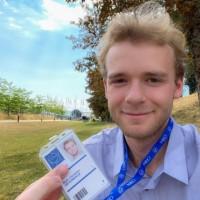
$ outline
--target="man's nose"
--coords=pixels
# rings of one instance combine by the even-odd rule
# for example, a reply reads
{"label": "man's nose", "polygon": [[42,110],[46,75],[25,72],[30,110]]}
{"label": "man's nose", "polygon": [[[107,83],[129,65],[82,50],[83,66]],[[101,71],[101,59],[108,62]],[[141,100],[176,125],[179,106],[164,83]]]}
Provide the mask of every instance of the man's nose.
{"label": "man's nose", "polygon": [[134,81],[132,82],[131,82],[129,87],[128,88],[126,95],[125,101],[128,103],[132,104],[135,103],[133,104],[143,103],[145,100],[145,93],[142,83],[138,81]]}

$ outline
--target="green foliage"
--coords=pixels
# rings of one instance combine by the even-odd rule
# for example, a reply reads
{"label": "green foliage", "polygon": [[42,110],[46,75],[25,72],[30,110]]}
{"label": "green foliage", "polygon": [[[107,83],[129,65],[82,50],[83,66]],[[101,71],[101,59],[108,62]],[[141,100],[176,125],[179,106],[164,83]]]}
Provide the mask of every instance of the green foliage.
{"label": "green foliage", "polygon": [[88,100],[90,107],[93,111],[96,117],[101,119],[103,121],[110,121],[110,115],[108,110],[107,101],[104,94],[104,89],[103,82],[102,78],[98,69],[96,67],[96,69],[88,71],[88,81],[90,81],[90,83],[88,83],[88,87],[89,93],[91,96]]}
{"label": "green foliage", "polygon": [[8,114],[8,115],[11,113],[23,113],[28,109],[29,105],[29,100],[31,92],[29,92],[24,89],[18,88],[14,86],[12,82],[9,82],[4,79],[0,78],[0,110]]}
{"label": "green foliage", "polygon": [[71,113],[72,120],[73,119],[81,118],[82,114],[80,110],[76,109],[74,109]]}
{"label": "green foliage", "polygon": [[42,112],[43,111],[44,103],[44,97],[39,95],[37,95],[33,101],[32,104],[31,109],[32,113],[36,113],[37,114]]}
{"label": "green foliage", "polygon": [[44,105],[43,109],[47,112],[58,114],[63,115],[65,113],[64,108],[65,107],[61,104],[60,104],[55,100],[49,97],[47,97],[47,98],[43,105]]}
{"label": "green foliage", "polygon": [[12,83],[8,83],[6,80],[2,79],[0,79],[0,110],[5,112],[9,114],[7,115],[9,115],[11,109],[10,106],[8,106],[10,103],[11,97],[10,99],[11,93],[12,87],[13,89]]}
{"label": "green foliage", "polygon": [[[86,91],[90,94],[90,98],[88,100],[89,106],[93,111],[94,115],[98,118],[100,118],[103,120],[110,120],[110,116],[108,111],[107,104],[104,92],[104,88],[101,75],[100,75],[96,57],[96,52],[99,41],[105,31],[108,23],[111,19],[113,15],[124,10],[133,8],[133,7],[138,5],[146,0],[140,0],[118,1],[109,0],[105,1],[96,1],[91,4],[93,5],[88,5],[83,1],[82,1],[87,14],[87,15],[84,19],[80,19],[76,25],[79,27],[80,31],[78,36],[76,37],[73,35],[66,38],[71,40],[74,48],[79,48],[87,51],[87,55],[83,58],[78,60],[74,63],[75,65],[75,69],[79,71],[87,73],[87,82]],[[66,0],[67,3],[71,3],[75,2],[79,2],[75,0]]]}
{"label": "green foliage", "polygon": [[31,92],[24,89],[18,88],[14,86],[12,82],[8,82],[7,80],[0,78],[0,111],[7,113],[7,115],[14,114],[20,114],[27,113],[27,112],[36,114],[44,112],[59,114],[63,115],[65,113],[64,106],[60,103],[59,103],[55,100],[49,97],[37,96],[34,98],[30,98]]}
{"label": "green foliage", "polygon": [[30,105],[29,106],[30,96],[31,92],[29,92],[24,89],[19,88],[15,88],[13,92],[12,99],[12,112],[15,113],[23,113],[27,111],[29,109]]}

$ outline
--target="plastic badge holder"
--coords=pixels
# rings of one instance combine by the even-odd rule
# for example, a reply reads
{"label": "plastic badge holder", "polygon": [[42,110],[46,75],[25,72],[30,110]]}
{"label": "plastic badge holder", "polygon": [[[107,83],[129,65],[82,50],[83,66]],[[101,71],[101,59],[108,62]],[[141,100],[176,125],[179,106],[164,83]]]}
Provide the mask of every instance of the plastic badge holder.
{"label": "plastic badge holder", "polygon": [[109,186],[110,184],[106,178],[102,173],[93,160],[76,135],[72,130],[66,130],[58,135],[54,136],[50,138],[50,142],[48,144],[41,148],[39,155],[42,161],[46,167],[50,170],[54,168],[59,165],[63,165],[64,164],[68,166],[69,171],[67,175],[63,180],[62,186],[64,195],[67,199],[74,200],[92,200],[99,194]]}

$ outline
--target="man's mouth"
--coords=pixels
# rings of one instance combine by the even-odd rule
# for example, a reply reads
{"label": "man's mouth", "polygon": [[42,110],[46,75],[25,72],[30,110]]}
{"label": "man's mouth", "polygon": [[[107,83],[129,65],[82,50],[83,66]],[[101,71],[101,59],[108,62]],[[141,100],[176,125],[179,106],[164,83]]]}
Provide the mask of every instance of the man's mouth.
{"label": "man's mouth", "polygon": [[121,112],[126,115],[136,117],[145,116],[152,113],[154,111],[148,111],[134,112],[126,111],[122,110]]}
{"label": "man's mouth", "polygon": [[145,111],[140,112],[136,112],[124,111],[122,109],[122,112],[123,114],[136,116],[147,115],[151,113],[153,112],[151,111],[147,111],[143,112]]}

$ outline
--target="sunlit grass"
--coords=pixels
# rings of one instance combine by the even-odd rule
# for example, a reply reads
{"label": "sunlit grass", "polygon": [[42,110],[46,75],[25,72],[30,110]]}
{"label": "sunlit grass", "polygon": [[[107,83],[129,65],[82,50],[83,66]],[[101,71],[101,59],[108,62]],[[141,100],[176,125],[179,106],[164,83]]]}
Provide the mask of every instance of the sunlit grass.
{"label": "sunlit grass", "polygon": [[198,101],[197,94],[194,94],[189,96],[181,98],[180,98],[174,101],[174,104],[173,115],[177,121],[178,122],[182,124],[188,123],[192,123],[196,125],[200,128],[200,107]]}
{"label": "sunlit grass", "polygon": [[[20,120],[39,120],[41,119],[41,115],[39,114],[34,114],[28,113],[30,114],[25,113],[27,114],[20,114]],[[17,116],[16,114],[12,114],[8,115],[5,113],[0,112],[0,120],[17,120]],[[47,116],[43,115],[42,118],[46,120],[51,119],[53,120],[55,118],[52,116]]]}
{"label": "sunlit grass", "polygon": [[[74,129],[75,131],[82,140],[97,132],[105,127],[112,126],[112,124],[103,123],[97,122],[93,123],[89,122],[73,121],[58,121],[46,122],[44,121],[43,123],[39,122],[25,122],[17,124],[16,122],[12,123],[0,123],[0,194],[0,200],[12,200],[28,185],[32,182],[37,179],[41,176],[46,173],[46,169],[39,160],[38,154],[39,150],[43,145],[47,143],[49,138],[67,128]],[[178,122],[183,123],[193,123],[200,127],[200,107],[198,107],[197,94],[187,97],[181,98],[174,103],[173,115]]]}
{"label": "sunlit grass", "polygon": [[79,136],[82,140],[88,137],[103,128],[111,125],[103,123],[93,123],[77,121],[61,122],[53,121],[51,122],[24,122],[19,124],[15,123],[0,123],[0,186],[0,200],[9,200],[13,199],[29,184],[44,174],[46,170],[39,160],[38,154],[39,150],[42,146],[48,142],[48,138],[62,131],[67,128],[74,129]]}

